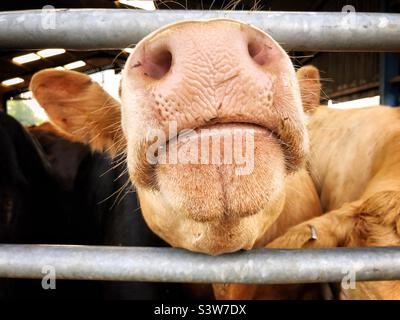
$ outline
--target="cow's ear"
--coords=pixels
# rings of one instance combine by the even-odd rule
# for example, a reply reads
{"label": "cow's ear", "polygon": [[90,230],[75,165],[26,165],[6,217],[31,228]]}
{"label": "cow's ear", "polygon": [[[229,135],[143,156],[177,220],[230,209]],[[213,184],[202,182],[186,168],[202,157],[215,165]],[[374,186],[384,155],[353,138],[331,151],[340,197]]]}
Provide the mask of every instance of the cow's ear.
{"label": "cow's ear", "polygon": [[315,67],[311,65],[307,65],[300,68],[296,73],[300,88],[301,96],[303,104],[304,111],[307,113],[312,113],[320,104],[320,94],[321,90],[320,75],[319,70]]}
{"label": "cow's ear", "polygon": [[121,127],[121,121],[120,104],[87,75],[79,72],[50,69],[46,69],[37,73],[31,78],[30,89],[39,103],[46,111],[51,122],[61,131],[68,136],[71,140],[89,144],[93,150],[108,151],[113,157],[123,145],[123,137]]}

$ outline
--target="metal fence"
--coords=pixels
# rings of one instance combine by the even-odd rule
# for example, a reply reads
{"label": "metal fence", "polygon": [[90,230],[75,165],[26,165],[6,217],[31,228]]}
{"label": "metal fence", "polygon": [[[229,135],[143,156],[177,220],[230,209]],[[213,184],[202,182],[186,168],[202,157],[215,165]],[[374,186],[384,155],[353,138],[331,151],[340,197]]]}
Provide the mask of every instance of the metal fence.
{"label": "metal fence", "polygon": [[[0,245],[0,277],[21,278],[43,278],[42,266],[53,266],[59,279],[79,279],[129,281],[215,282],[258,283],[304,283],[341,281],[346,273],[354,272],[358,280],[380,280],[400,279],[400,247],[315,249],[295,250],[260,249],[214,257],[171,248],[106,247],[31,245]],[[233,18],[248,22],[269,33],[287,50],[309,51],[400,51],[400,14],[356,13],[351,16],[341,13],[250,12],[218,11],[163,11],[147,12],[132,10],[67,10],[36,10],[0,13],[0,49],[64,48],[81,50],[123,48],[135,43],[152,31],[166,24],[185,19]]]}
{"label": "metal fence", "polygon": [[229,18],[237,19],[253,24],[268,33],[287,50],[308,51],[367,51],[371,52],[400,51],[400,14],[362,13],[269,12],[165,10],[148,12],[139,10],[97,9],[62,9],[60,10],[36,10],[5,12],[0,13],[0,49],[32,49],[61,47],[67,49],[120,49],[136,43],[146,35],[164,25],[178,21],[192,19]]}
{"label": "metal fence", "polygon": [[357,281],[366,280],[400,279],[400,247],[315,249],[301,250],[257,249],[249,251],[223,255],[215,257],[171,248],[106,247],[96,246],[19,245],[0,245],[0,277],[21,278],[43,278],[42,267],[52,266],[56,272],[57,279],[79,279],[125,281],[199,282],[212,283],[230,282],[235,283],[267,283],[272,284],[295,283],[339,282],[347,275],[353,275]]}

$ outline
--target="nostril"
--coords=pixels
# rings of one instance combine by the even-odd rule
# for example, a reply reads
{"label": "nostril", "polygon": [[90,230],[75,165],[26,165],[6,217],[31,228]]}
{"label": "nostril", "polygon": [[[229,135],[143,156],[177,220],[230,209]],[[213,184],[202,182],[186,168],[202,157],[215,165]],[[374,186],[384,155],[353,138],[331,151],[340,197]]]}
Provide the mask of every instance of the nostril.
{"label": "nostril", "polygon": [[143,68],[145,75],[157,80],[162,78],[166,74],[167,74],[171,67],[172,63],[172,53],[167,50],[163,50],[146,56],[143,62]]}
{"label": "nostril", "polygon": [[264,65],[268,60],[268,53],[267,48],[270,48],[265,45],[266,44],[261,44],[257,42],[251,41],[248,45],[248,52],[250,56],[256,63],[260,65]]}

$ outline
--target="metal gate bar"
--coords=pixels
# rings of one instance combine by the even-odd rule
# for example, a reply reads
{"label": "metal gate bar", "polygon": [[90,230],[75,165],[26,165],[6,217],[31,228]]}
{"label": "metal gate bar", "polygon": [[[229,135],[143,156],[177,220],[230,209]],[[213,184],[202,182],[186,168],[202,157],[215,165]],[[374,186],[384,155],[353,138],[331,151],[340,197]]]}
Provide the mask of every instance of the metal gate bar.
{"label": "metal gate bar", "polygon": [[400,14],[367,13],[297,12],[202,11],[192,10],[158,10],[154,11],[107,9],[67,9],[49,10],[40,10],[0,12],[0,49],[22,49],[61,48],[82,50],[89,49],[119,49],[135,44],[148,34],[160,27],[173,22],[190,19],[233,18],[255,25],[268,33],[287,50],[308,51],[330,51],[355,52],[360,51],[379,52],[400,51]]}
{"label": "metal gate bar", "polygon": [[276,249],[261,249],[213,257],[202,254],[192,253],[181,249],[165,248],[115,247],[87,246],[39,245],[0,245],[0,277],[17,278],[43,278],[42,270],[49,270],[48,266],[54,267],[57,279],[73,279],[131,281],[194,282],[217,283],[221,282],[246,283],[267,283],[274,284],[295,283],[340,282],[347,274],[357,281],[366,280],[400,279],[400,247],[343,248],[327,249],[280,250]]}

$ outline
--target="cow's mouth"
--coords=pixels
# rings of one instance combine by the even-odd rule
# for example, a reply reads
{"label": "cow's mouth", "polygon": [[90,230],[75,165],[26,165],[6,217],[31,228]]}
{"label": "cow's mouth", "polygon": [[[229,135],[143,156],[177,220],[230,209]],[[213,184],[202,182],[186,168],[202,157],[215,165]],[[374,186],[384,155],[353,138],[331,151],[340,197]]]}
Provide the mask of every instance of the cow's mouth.
{"label": "cow's mouth", "polygon": [[[172,135],[169,133],[168,138],[165,142],[161,142],[160,150],[168,154],[171,152],[172,146],[178,147],[194,141],[198,143],[198,152],[203,154],[207,148],[209,153],[210,152],[220,151],[221,154],[225,156],[234,156],[225,153],[230,151],[229,147],[233,153],[242,151],[244,152],[247,150],[232,150],[236,147],[240,147],[244,144],[253,144],[254,136],[262,134],[267,137],[272,138],[278,142],[283,147],[288,144],[283,141],[272,127],[267,127],[256,123],[239,121],[237,122],[219,120],[217,121],[211,121],[204,125],[191,129],[184,129]],[[204,161],[197,164],[209,164],[211,164]],[[221,148],[224,150],[215,150]],[[168,158],[167,160],[173,160]],[[197,163],[189,162],[193,164]]]}
{"label": "cow's mouth", "polygon": [[[216,121],[209,121],[207,124],[196,127],[193,129],[185,129],[181,131],[188,130],[192,130],[197,132],[201,132],[203,130],[224,130],[228,129],[241,130],[246,130],[263,131],[267,132],[271,135],[273,135],[276,139],[280,140],[280,139],[274,129],[269,127],[264,126],[255,122],[233,121],[227,121],[220,120]],[[167,141],[167,144],[171,140],[177,138],[177,135]]]}

